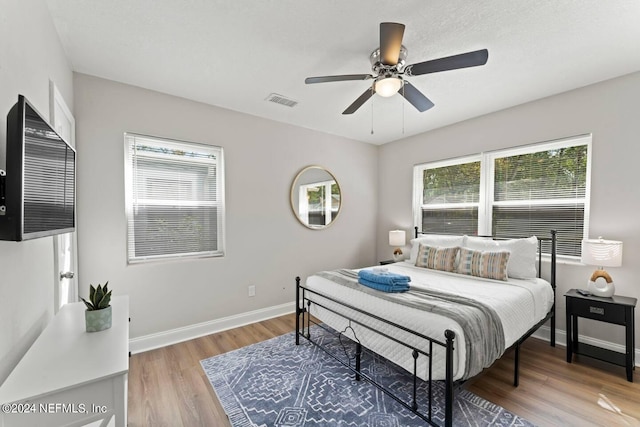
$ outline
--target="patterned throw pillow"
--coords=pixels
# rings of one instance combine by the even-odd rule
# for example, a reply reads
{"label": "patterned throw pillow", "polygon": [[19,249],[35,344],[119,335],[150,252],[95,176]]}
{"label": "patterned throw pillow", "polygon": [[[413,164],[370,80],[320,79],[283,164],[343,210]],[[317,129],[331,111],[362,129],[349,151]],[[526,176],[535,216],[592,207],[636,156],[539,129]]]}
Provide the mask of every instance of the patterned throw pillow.
{"label": "patterned throw pillow", "polygon": [[508,281],[507,271],[507,267],[510,254],[508,251],[486,252],[465,248],[460,248],[460,256],[457,273],[492,279]]}
{"label": "patterned throw pillow", "polygon": [[476,250],[487,251],[510,251],[510,256],[508,270],[508,276],[512,278],[528,279],[537,277],[536,261],[537,259],[538,241],[537,237],[533,236],[529,238],[502,240],[494,240],[471,236],[464,236],[465,240],[461,247],[465,247]]}
{"label": "patterned throw pillow", "polygon": [[415,265],[419,267],[423,267],[442,271],[453,272],[457,253],[459,248],[457,247],[446,248],[429,246],[424,244],[419,244],[419,248]]}
{"label": "patterned throw pillow", "polygon": [[446,248],[466,246],[463,244],[465,236],[461,235],[446,235],[424,234],[420,234],[419,237],[410,240],[411,246],[409,262],[415,265],[420,244],[424,244],[428,246]]}

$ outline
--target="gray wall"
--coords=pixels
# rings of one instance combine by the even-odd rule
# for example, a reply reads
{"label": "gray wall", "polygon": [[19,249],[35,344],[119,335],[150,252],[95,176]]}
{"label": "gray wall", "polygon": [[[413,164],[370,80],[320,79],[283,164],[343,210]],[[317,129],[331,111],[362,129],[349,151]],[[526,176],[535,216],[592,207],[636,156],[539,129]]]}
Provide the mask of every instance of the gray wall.
{"label": "gray wall", "polygon": [[[66,59],[45,2],[41,0],[0,0],[0,169],[5,169],[6,125],[6,115],[21,93],[25,95],[45,118],[49,119],[49,80],[54,81],[69,107],[73,108],[72,72]],[[48,237],[20,243],[12,242],[0,242],[0,384],[4,380],[49,321],[53,313],[54,303],[53,239]]]}
{"label": "gray wall", "polygon": [[[375,212],[377,204],[377,147],[367,144],[316,132],[85,75],[75,74],[76,135],[78,158],[79,276],[80,294],[85,295],[89,284],[109,282],[115,294],[130,295],[131,338],[143,336],[294,301],[294,276],[305,276],[318,270],[369,265],[375,262]],[[226,176],[226,257],[127,265],[124,187],[124,131],[223,146]],[[300,224],[293,215],[289,199],[290,186],[297,173],[304,167],[311,164],[324,166],[334,174],[342,190],[344,205],[336,222],[325,230],[310,230]],[[247,297],[247,286],[256,285],[256,297]]]}
{"label": "gray wall", "polygon": [[[608,269],[614,280],[617,294],[640,298],[640,262],[640,222],[638,216],[640,201],[637,185],[640,160],[640,121],[638,103],[640,96],[640,72],[515,107],[381,146],[379,153],[377,250],[379,259],[383,259],[390,251],[386,237],[389,229],[401,228],[412,234],[412,181],[413,165],[443,159],[588,133],[593,133],[592,150],[591,200],[589,237],[595,238],[599,236],[624,242],[622,267]],[[595,268],[574,263],[566,263],[558,266],[557,308],[559,329],[564,329],[565,303],[563,296],[569,288],[586,288],[587,280]],[[580,333],[607,341],[623,344],[623,329],[586,320]],[[636,316],[636,343],[640,342],[640,316]]]}

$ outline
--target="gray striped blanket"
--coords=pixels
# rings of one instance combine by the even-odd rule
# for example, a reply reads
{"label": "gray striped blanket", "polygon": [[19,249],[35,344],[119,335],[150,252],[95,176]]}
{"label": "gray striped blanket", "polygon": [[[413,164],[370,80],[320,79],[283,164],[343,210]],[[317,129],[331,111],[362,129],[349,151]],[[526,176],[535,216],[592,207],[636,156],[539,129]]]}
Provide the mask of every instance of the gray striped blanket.
{"label": "gray striped blanket", "polygon": [[[462,329],[464,334],[466,347],[465,372],[462,379],[473,377],[484,369],[489,366],[503,354],[505,344],[504,333],[501,321],[494,309],[475,300],[461,296],[437,291],[412,288],[408,292],[398,293],[388,293],[375,290],[359,284],[357,271],[342,269],[331,271],[323,271],[315,274],[338,284],[350,287],[389,301],[447,317],[456,322]],[[442,337],[432,337],[442,341]]]}

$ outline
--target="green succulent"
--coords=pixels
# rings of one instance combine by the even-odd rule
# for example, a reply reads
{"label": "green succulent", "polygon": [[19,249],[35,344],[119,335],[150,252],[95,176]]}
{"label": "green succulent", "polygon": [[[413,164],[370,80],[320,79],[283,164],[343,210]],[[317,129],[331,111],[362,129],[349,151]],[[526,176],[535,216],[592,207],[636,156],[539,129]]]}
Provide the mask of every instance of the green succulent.
{"label": "green succulent", "polygon": [[112,291],[107,289],[108,281],[104,284],[104,287],[99,284],[97,288],[90,284],[89,302],[83,298],[81,298],[85,304],[88,311],[100,310],[106,308],[110,306],[110,302],[111,296]]}

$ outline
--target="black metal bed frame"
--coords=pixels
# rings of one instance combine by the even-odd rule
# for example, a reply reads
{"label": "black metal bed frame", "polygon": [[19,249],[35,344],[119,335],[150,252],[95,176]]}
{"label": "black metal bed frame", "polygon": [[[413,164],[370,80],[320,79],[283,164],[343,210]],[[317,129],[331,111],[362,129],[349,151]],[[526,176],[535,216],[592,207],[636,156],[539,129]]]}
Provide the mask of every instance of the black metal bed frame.
{"label": "black metal bed frame", "polygon": [[[313,344],[354,373],[357,382],[363,378],[432,426],[438,426],[433,417],[433,394],[431,377],[433,368],[431,356],[436,345],[445,349],[445,395],[444,426],[452,427],[453,415],[454,388],[466,381],[453,381],[453,356],[455,333],[448,329],[444,331],[445,340],[441,341],[424,335],[327,295],[312,290],[302,285],[300,277],[296,277],[296,327],[295,344],[299,345],[301,336]],[[413,361],[413,390],[411,402],[406,402],[382,385],[361,371],[362,346],[356,336],[355,366],[351,365],[350,359],[345,361],[325,348],[310,336],[311,323],[328,331],[321,323],[315,322],[310,314],[311,303],[340,316],[352,323],[373,331],[411,350]],[[547,315],[518,339],[510,348],[514,348],[514,387],[519,386],[519,369],[520,347],[523,342],[549,320],[551,320],[550,345],[555,347],[555,302],[556,280],[556,230],[550,230],[551,237],[538,237],[538,264],[537,275],[541,278],[542,258],[542,242],[550,242],[551,264],[549,281],[554,292],[554,301]],[[311,300],[310,296],[317,295],[344,308],[356,311],[370,319],[382,322],[428,342],[428,351],[424,351],[383,332],[362,321],[358,321],[322,303]],[[420,355],[426,356],[428,360],[427,405],[426,412],[417,406],[417,360]],[[500,240],[509,239],[509,237],[480,236]],[[419,235],[418,227],[415,227],[415,237]]]}

